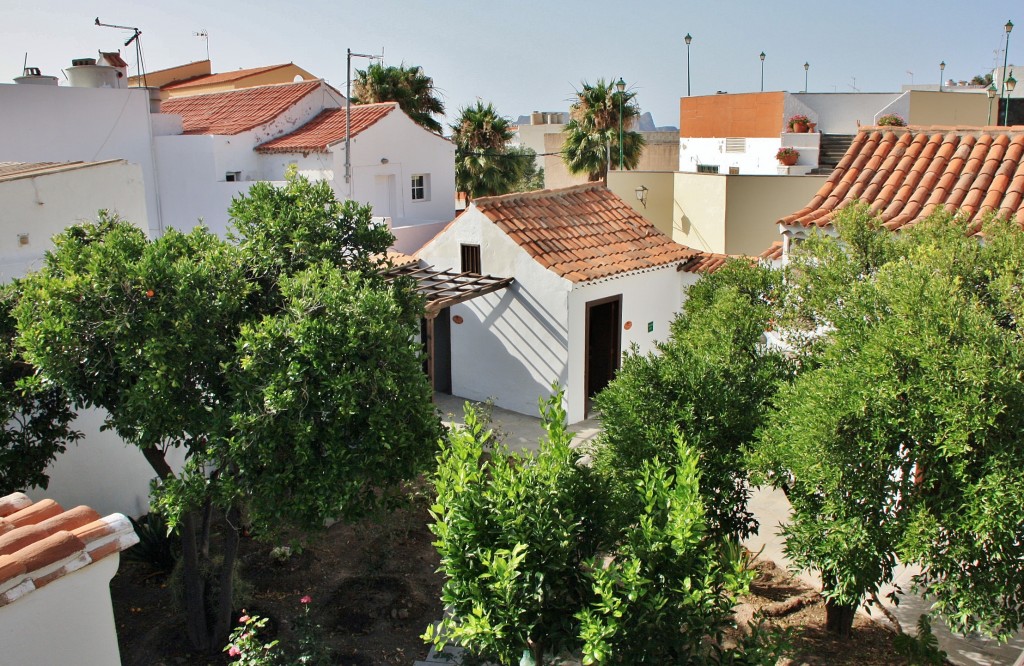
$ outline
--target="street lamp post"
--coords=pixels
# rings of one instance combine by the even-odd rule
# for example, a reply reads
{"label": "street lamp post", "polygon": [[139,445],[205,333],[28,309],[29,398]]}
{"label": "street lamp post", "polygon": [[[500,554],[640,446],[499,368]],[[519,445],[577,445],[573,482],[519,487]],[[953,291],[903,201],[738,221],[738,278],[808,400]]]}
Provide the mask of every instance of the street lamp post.
{"label": "street lamp post", "polygon": [[941,61],[939,66],[940,70],[939,93],[943,92],[943,81],[944,71],[946,64],[944,61]]}
{"label": "street lamp post", "polygon": [[761,69],[761,92],[765,91],[764,90],[764,63],[766,55],[763,51],[760,53]]}
{"label": "street lamp post", "polygon": [[805,71],[805,87],[804,92],[807,93],[808,91],[808,78],[809,62],[805,62],[803,66]]}
{"label": "street lamp post", "polygon": [[623,167],[623,101],[624,91],[626,87],[624,80],[620,77],[619,81],[615,84],[618,92],[619,102],[619,165],[618,169],[621,171]]}
{"label": "street lamp post", "polygon": [[1004,26],[1006,35],[1006,45],[1004,49],[1004,66],[1002,72],[1001,83],[999,95],[1002,101],[1004,91],[1004,87],[1003,85],[1006,77],[1006,73],[1008,52],[1008,40],[1013,28],[1013,23],[1009,19]]}
{"label": "street lamp post", "polygon": [[687,79],[687,96],[689,97],[691,93],[690,84],[690,45],[692,40],[692,36],[688,33],[683,37],[686,45]]}
{"label": "street lamp post", "polygon": [[1004,126],[1008,126],[1008,115],[1010,103],[1010,94],[1014,90],[1016,82],[1012,75],[1012,69],[1009,76],[1005,81],[1006,91],[1004,118]]}
{"label": "street lamp post", "polygon": [[[987,96],[989,101],[988,110],[988,117],[986,125],[991,125],[992,107],[992,101],[996,98],[997,90],[994,84],[995,83],[991,83],[986,90]],[[997,111],[998,114],[998,108]]]}

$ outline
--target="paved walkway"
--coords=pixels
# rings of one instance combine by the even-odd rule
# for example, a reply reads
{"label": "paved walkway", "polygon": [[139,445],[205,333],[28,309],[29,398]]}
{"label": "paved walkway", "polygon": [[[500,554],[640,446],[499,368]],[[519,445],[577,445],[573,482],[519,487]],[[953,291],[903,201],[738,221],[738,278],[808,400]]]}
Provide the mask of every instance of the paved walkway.
{"label": "paved walkway", "polygon": [[[1000,645],[994,641],[978,637],[964,637],[951,634],[941,621],[933,623],[933,630],[953,663],[965,666],[1024,666],[1024,633],[1018,635],[1007,644]],[[767,488],[758,488],[753,494],[750,506],[760,524],[760,533],[745,542],[746,547],[755,553],[762,549],[761,558],[773,560],[781,567],[790,564],[783,553],[783,543],[778,534],[780,524],[789,520],[790,506],[783,492]],[[496,428],[505,434],[506,444],[514,451],[530,450],[536,452],[538,442],[544,434],[538,418],[522,415],[494,406],[491,417]],[[920,597],[904,593],[899,606],[888,606],[903,626],[905,631],[914,631],[919,616],[927,610],[928,603]],[[465,399],[437,393],[435,401],[446,425],[461,424]],[[574,442],[582,443],[594,440],[601,431],[598,419],[588,419],[569,427],[576,435]],[[438,664],[459,664],[459,648],[448,647],[445,651],[452,656],[436,653],[432,648],[426,661],[417,661],[413,666],[430,666]],[[906,592],[909,588],[914,571],[902,566],[896,573],[895,580]],[[814,574],[798,573],[797,577],[820,590],[820,579]],[[878,596],[884,601],[891,588],[884,588]],[[885,622],[880,612],[874,609],[872,616]]]}

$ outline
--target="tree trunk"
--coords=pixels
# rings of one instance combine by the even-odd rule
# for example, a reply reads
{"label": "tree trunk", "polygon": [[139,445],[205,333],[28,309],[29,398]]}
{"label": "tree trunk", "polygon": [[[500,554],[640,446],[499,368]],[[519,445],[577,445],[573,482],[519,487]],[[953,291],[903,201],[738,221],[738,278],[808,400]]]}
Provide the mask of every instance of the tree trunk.
{"label": "tree trunk", "polygon": [[849,638],[856,611],[856,605],[843,605],[839,604],[833,600],[827,598],[826,603],[826,630],[830,633],[835,634],[843,638]]}
{"label": "tree trunk", "polygon": [[210,632],[207,620],[206,591],[201,570],[199,547],[196,536],[201,518],[194,512],[186,512],[181,521],[182,557],[182,579],[186,616],[186,629],[189,640],[197,650],[209,652],[213,649]]}
{"label": "tree trunk", "polygon": [[212,653],[219,652],[220,647],[226,644],[232,626],[234,567],[239,548],[241,512],[237,507],[232,507],[228,512],[225,522],[224,547],[224,554],[220,577],[219,593],[217,603],[216,613],[213,623],[212,631],[214,642]]}

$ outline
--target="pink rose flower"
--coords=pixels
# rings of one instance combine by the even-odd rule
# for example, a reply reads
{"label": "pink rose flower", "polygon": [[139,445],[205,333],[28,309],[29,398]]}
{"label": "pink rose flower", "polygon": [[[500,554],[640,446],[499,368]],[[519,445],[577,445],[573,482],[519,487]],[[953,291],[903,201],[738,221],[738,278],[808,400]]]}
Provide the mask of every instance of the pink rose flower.
{"label": "pink rose flower", "polygon": [[239,618],[239,622],[244,624],[245,623],[249,622],[251,618],[247,615],[244,615]]}
{"label": "pink rose flower", "polygon": [[240,656],[241,652],[237,646],[231,645],[228,651],[229,657],[235,657]]}
{"label": "pink rose flower", "polygon": [[305,595],[300,599],[300,603],[304,604],[308,604],[311,603],[312,599],[310,595]]}

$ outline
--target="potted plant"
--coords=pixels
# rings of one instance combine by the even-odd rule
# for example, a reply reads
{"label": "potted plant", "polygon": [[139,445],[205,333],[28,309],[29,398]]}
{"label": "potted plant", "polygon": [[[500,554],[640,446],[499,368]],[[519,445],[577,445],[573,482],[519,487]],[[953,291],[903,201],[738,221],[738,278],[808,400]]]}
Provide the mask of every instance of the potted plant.
{"label": "potted plant", "polygon": [[900,115],[893,113],[880,116],[877,120],[877,126],[894,126],[901,127],[906,126],[906,122]]}
{"label": "potted plant", "polygon": [[799,153],[795,148],[789,147],[781,147],[776,154],[776,158],[779,162],[781,164],[785,166],[793,166],[797,161],[799,157]]}
{"label": "potted plant", "polygon": [[808,131],[810,121],[807,115],[801,114],[796,114],[789,119],[788,126],[789,131],[795,133],[807,133]]}

